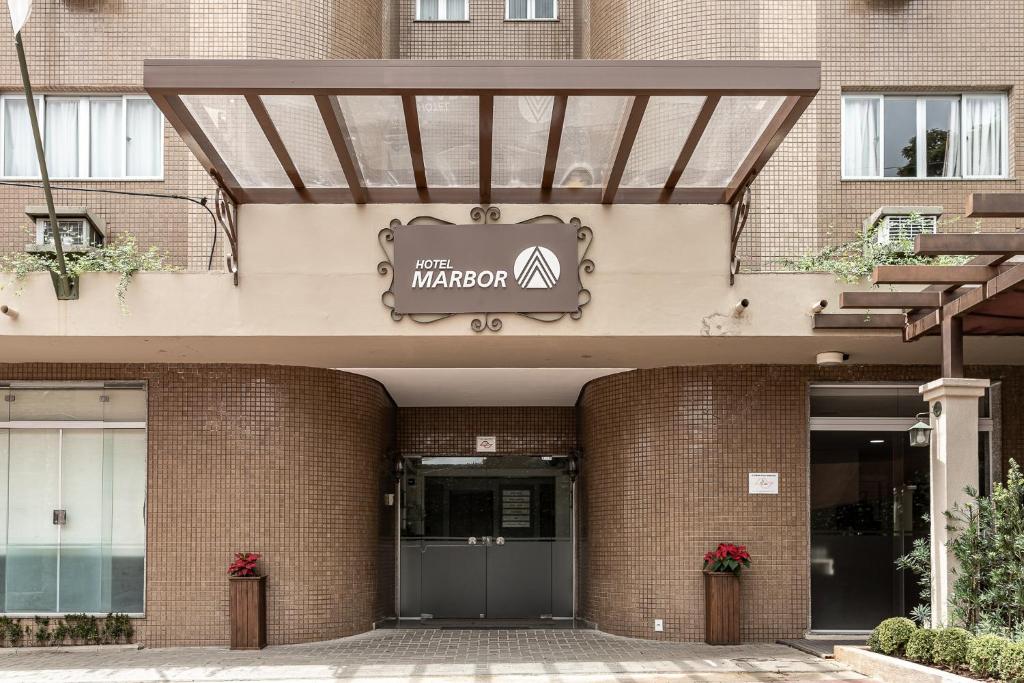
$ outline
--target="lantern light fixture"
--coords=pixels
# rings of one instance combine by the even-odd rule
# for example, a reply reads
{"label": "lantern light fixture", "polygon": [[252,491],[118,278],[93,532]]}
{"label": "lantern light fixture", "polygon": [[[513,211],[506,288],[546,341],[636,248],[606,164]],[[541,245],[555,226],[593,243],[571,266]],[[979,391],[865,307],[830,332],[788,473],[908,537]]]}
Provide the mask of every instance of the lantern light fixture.
{"label": "lantern light fixture", "polygon": [[910,445],[913,447],[929,447],[932,428],[929,423],[923,421],[928,418],[928,412],[920,413],[916,416],[918,421],[909,429]]}

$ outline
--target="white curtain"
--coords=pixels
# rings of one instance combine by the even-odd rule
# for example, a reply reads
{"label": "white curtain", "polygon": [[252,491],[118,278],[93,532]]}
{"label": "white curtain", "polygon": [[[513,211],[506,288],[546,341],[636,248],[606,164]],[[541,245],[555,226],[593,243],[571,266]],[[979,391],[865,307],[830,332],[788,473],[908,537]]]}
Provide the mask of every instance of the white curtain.
{"label": "white curtain", "polygon": [[446,18],[448,20],[463,20],[467,19],[466,12],[466,4],[465,0],[446,0],[446,7],[447,11]]}
{"label": "white curtain", "polygon": [[158,177],[162,174],[161,163],[161,145],[163,129],[163,120],[159,111],[152,101],[147,99],[128,99],[126,115],[127,137],[127,146],[126,175],[130,177]]}
{"label": "white curtain", "polygon": [[535,19],[555,19],[555,0],[535,0]]}
{"label": "white curtain", "polygon": [[[4,138],[4,175],[8,177],[39,177],[39,171],[27,104],[24,99],[5,99],[4,104],[5,123]],[[37,100],[37,111],[41,103]]]}
{"label": "white curtain", "polygon": [[99,178],[114,178],[123,176],[122,162],[124,157],[122,133],[122,116],[121,100],[91,100],[90,105],[90,177]]}
{"label": "white curtain", "polygon": [[956,177],[960,175],[959,169],[960,159],[960,140],[961,136],[960,125],[960,109],[958,101],[950,103],[950,110],[944,164],[942,173],[943,177]]}
{"label": "white curtain", "polygon": [[877,177],[881,175],[879,145],[879,136],[880,100],[876,98],[848,98],[844,100],[845,114],[845,124],[843,140],[843,176],[851,178],[862,177]]}
{"label": "white curtain", "polygon": [[73,178],[79,175],[78,117],[79,105],[78,101],[46,99],[44,143],[48,174],[54,178]]}
{"label": "white curtain", "polygon": [[508,19],[528,19],[528,0],[508,0]]}
{"label": "white curtain", "polygon": [[963,173],[964,177],[989,176],[1002,176],[1004,171],[1004,154],[1003,143],[1005,122],[1003,118],[1003,98],[999,96],[981,95],[965,95],[963,99],[965,144],[963,152]]}
{"label": "white curtain", "polygon": [[419,20],[435,20],[439,19],[439,2],[442,0],[419,0]]}

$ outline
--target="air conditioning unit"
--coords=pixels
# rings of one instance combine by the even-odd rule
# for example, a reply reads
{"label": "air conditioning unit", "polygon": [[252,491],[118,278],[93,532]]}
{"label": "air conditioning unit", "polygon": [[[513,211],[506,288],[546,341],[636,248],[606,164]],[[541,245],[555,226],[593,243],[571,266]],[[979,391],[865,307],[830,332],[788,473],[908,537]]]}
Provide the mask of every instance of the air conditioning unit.
{"label": "air conditioning unit", "polygon": [[938,221],[942,214],[942,207],[930,206],[894,206],[892,207],[882,207],[872,214],[864,223],[865,232],[869,234],[871,230],[877,226],[875,237],[879,244],[890,244],[896,242],[912,242],[918,234],[933,234],[937,232]]}
{"label": "air conditioning unit", "polygon": [[[105,223],[83,207],[56,207],[56,213],[64,250],[71,253],[82,252],[103,245],[105,240]],[[35,242],[26,246],[26,251],[33,252],[53,251],[53,232],[47,208],[43,206],[26,207],[26,213],[35,223]]]}
{"label": "air conditioning unit", "polygon": [[918,234],[935,234],[938,222],[938,216],[932,216],[912,215],[891,215],[882,219],[877,236],[878,242],[882,244],[887,244],[897,241],[912,241]]}

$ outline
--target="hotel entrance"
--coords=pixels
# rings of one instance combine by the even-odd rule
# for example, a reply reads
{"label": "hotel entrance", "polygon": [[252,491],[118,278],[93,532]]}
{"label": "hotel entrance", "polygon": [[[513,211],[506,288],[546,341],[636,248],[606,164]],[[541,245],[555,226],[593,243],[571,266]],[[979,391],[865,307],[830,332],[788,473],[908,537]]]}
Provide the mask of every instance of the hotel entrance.
{"label": "hotel entrance", "polygon": [[400,510],[399,615],[402,620],[452,619],[465,620],[509,620],[572,619],[573,615],[573,478],[568,457],[495,456],[491,457],[408,457],[403,460]]}

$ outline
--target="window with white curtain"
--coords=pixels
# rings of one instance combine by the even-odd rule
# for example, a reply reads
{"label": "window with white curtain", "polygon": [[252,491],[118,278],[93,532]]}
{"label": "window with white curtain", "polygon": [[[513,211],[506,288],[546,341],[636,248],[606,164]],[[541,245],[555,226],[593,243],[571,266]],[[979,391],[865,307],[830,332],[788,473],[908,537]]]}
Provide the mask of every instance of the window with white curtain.
{"label": "window with white curtain", "polygon": [[469,17],[469,0],[417,0],[417,10],[416,19],[420,21],[466,21]]}
{"label": "window with white curtain", "polygon": [[552,20],[557,19],[557,0],[506,0],[506,19],[511,20]]}
{"label": "window with white curtain", "polygon": [[147,441],[146,432],[147,399],[144,386],[14,386],[0,388],[5,399],[0,406],[0,613],[19,615],[85,613],[144,614],[146,525],[145,521]]}
{"label": "window with white curtain", "polygon": [[[36,98],[36,107],[43,139],[49,176],[56,179],[161,179],[163,174],[163,117],[153,102],[146,96],[99,96],[89,97],[48,96]],[[39,178],[39,170],[28,111],[24,97],[12,95],[0,97],[0,122],[3,144],[1,149],[3,176],[9,178]]]}
{"label": "window with white curtain", "polygon": [[959,178],[970,179],[1005,178],[1008,174],[1008,124],[1007,99],[1006,94],[914,95],[860,93],[844,95],[842,110],[842,175],[844,179],[946,179]]}

